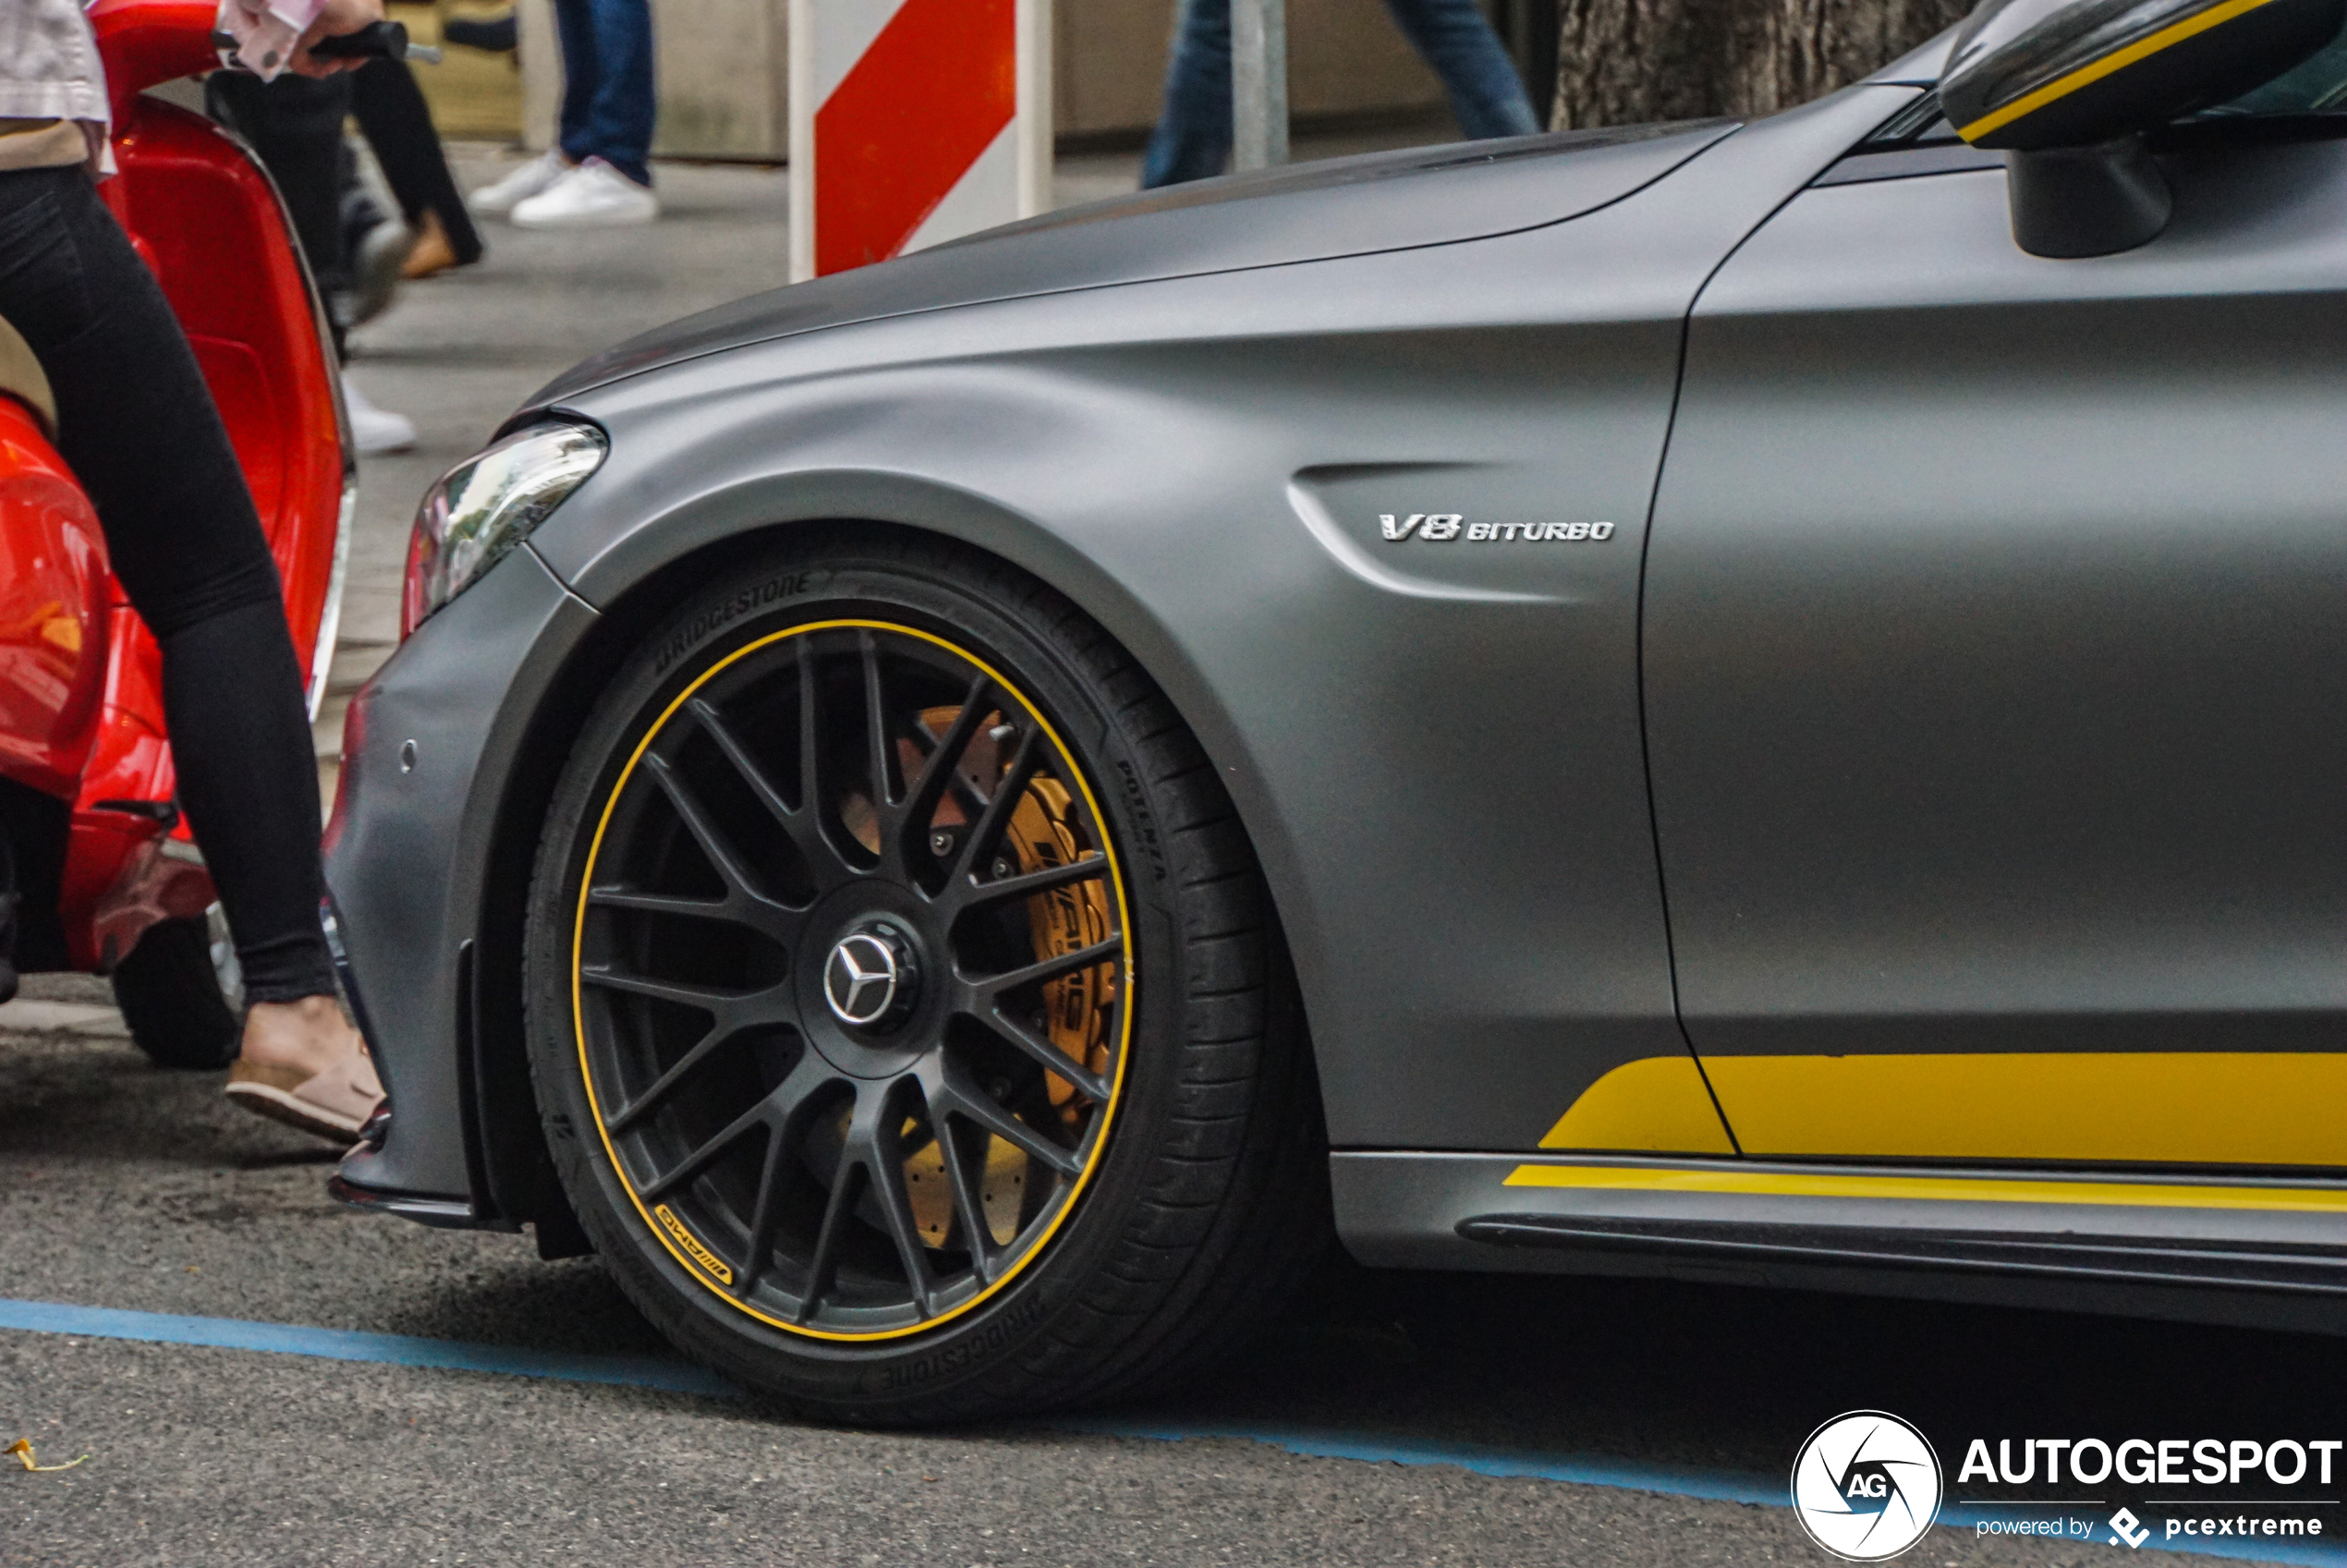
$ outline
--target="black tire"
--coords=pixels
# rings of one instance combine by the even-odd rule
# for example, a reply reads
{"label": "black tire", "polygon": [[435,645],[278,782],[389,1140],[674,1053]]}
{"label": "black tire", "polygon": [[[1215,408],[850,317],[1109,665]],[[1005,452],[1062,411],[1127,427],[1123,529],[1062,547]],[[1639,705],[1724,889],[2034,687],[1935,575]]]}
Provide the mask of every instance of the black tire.
{"label": "black tire", "polygon": [[[1040,1410],[1151,1384],[1232,1348],[1272,1318],[1327,1248],[1326,1143],[1299,1009],[1252,849],[1203,750],[1131,657],[1063,598],[999,561],[937,542],[877,531],[831,533],[706,583],[627,661],[587,722],[551,802],[531,889],[525,980],[533,1075],[551,1147],[573,1206],[624,1291],[681,1348],[805,1416],[865,1424],[926,1423]],[[988,896],[995,878],[1036,876],[1020,844],[978,842],[1043,797],[1064,798],[1066,855],[1040,870],[1101,892],[1092,910],[1124,909],[1093,966],[993,996],[994,1014],[1028,1019],[1029,1039],[1111,1040],[1068,996],[1125,1020],[1121,1055],[1088,1046],[1100,1098],[1037,1064],[1077,1058],[1015,1052],[948,998],[1058,941],[1041,893]],[[768,937],[718,937],[722,920],[651,904],[694,878],[748,910],[706,844],[747,871],[755,837],[726,823],[771,829],[756,875],[776,888],[809,877],[797,926],[759,906]],[[894,944],[883,966],[916,996],[900,1039],[823,1016],[824,997],[861,997],[860,957],[821,990],[797,976],[837,962],[833,928]],[[808,756],[818,800],[858,801],[838,760],[885,772],[862,874],[784,798]],[[747,954],[729,991],[760,983],[789,1016],[728,1037],[711,1010],[640,996],[685,969],[715,977],[718,949]],[[855,925],[863,901],[894,897],[892,873],[968,906],[923,927],[920,910]],[[857,699],[894,737],[894,751],[821,739]],[[919,784],[936,773],[968,784],[967,827],[941,830]],[[963,678],[954,656],[983,662],[960,706],[922,708],[924,683]],[[743,1104],[778,1118],[700,1165]],[[1029,748],[1047,760],[1003,805],[985,809]],[[996,1163],[1006,1149],[1027,1184],[1009,1198]],[[931,1173],[927,1229],[913,1190],[924,1157]],[[845,866],[826,893],[819,862],[828,849]],[[998,1069],[979,1108],[957,1097]]]}
{"label": "black tire", "polygon": [[238,1053],[240,1020],[224,995],[212,951],[212,932],[205,918],[162,920],[149,929],[112,974],[113,991],[136,1044],[157,1065],[174,1069],[215,1070],[227,1066]]}

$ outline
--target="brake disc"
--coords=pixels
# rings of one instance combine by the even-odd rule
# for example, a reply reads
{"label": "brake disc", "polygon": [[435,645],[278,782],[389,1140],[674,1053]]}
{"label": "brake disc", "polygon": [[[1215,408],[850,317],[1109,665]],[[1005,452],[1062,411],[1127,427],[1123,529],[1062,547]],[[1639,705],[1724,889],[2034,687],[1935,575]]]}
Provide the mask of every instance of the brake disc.
{"label": "brake disc", "polygon": [[[1110,1059],[1108,1030],[1115,998],[1113,967],[1104,964],[1047,982],[1040,988],[1048,1039],[1067,1056],[1105,1076]],[[1015,808],[1003,843],[1020,875],[1069,864],[1080,857],[1068,789],[1046,776],[1030,782]],[[1097,880],[1045,891],[1024,901],[1035,957],[1043,961],[1103,941],[1111,931],[1105,883]],[[1009,1243],[1023,1222],[1028,1156],[1003,1138],[991,1137],[980,1179],[980,1203],[988,1228],[998,1246]],[[942,1249],[950,1239],[955,1215],[941,1148],[933,1138],[907,1156],[903,1168],[918,1229],[927,1246]],[[1092,1104],[1061,1076],[1045,1074],[1049,1100],[1070,1128],[1080,1126]],[[921,714],[933,732],[942,733],[958,711],[940,708]]]}

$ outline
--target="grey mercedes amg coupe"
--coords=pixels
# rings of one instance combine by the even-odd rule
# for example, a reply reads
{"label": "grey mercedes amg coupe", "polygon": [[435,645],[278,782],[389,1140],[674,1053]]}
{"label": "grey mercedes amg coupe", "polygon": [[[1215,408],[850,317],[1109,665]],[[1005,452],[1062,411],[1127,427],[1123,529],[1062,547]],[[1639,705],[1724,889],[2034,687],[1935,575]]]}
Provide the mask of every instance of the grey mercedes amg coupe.
{"label": "grey mercedes amg coupe", "polygon": [[549,1255],[590,1249],[680,1347],[801,1410],[858,1421],[935,1420],[1101,1396],[1193,1366],[1267,1318],[1333,1237],[1371,1266],[1666,1273],[2347,1328],[2347,0],[1991,0],[1959,31],[1855,87],[1778,117],[1553,135],[1290,167],[1076,210],[714,311],[595,358],[546,389],[426,498],[409,561],[407,640],[353,708],[329,876],[349,988],[392,1096],[335,1182],[345,1198],[439,1225],[533,1226]]}

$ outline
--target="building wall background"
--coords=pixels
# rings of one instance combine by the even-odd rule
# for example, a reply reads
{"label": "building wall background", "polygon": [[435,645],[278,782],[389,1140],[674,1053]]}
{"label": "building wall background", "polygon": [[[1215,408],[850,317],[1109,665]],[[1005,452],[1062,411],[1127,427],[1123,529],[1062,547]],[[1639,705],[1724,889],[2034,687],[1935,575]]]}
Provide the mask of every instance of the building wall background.
{"label": "building wall background", "polygon": [[[787,152],[785,0],[653,0],[661,104],[654,152],[663,156],[781,160]],[[1444,101],[1439,82],[1395,30],[1379,0],[1289,0],[1290,106],[1298,122],[1440,115]],[[1057,0],[1054,18],[1056,128],[1060,137],[1111,141],[1144,137],[1155,119],[1170,50],[1175,0]],[[523,140],[534,151],[552,144],[558,109],[561,76],[550,0],[519,0]]]}

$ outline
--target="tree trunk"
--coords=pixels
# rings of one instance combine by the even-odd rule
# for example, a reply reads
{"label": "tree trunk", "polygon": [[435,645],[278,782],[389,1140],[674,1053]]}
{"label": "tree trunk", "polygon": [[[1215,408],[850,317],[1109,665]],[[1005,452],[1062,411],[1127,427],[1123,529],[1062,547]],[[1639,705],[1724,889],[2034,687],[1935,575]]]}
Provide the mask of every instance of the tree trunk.
{"label": "tree trunk", "polygon": [[1971,7],[1968,0],[1560,0],[1559,79],[1553,125],[1559,129],[1721,115],[1757,116],[1812,99],[1872,72],[1961,19]]}

